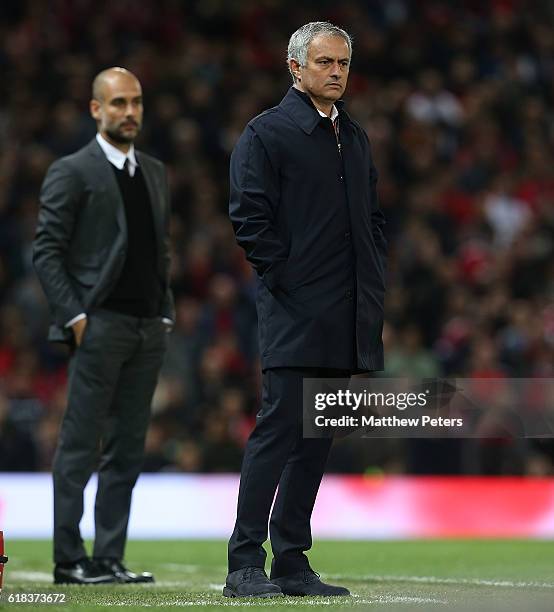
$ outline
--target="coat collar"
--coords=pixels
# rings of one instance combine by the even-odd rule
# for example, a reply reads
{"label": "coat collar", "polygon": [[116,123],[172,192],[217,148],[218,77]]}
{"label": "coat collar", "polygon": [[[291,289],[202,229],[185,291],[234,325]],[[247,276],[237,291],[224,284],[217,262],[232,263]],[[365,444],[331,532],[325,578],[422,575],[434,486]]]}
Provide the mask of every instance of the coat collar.
{"label": "coat collar", "polygon": [[129,162],[130,168],[129,172],[133,177],[138,163],[136,159],[134,146],[131,142],[131,144],[127,155],[110,143],[98,132],[96,135],[96,139],[101,148],[108,159],[108,161],[114,165],[121,171],[124,167],[127,160]]}
{"label": "coat collar", "polygon": [[[279,105],[306,134],[311,134],[322,118],[308,95],[294,87],[291,87]],[[348,114],[343,110],[344,101],[338,100],[335,105],[339,113],[339,118],[344,118],[349,119]]]}

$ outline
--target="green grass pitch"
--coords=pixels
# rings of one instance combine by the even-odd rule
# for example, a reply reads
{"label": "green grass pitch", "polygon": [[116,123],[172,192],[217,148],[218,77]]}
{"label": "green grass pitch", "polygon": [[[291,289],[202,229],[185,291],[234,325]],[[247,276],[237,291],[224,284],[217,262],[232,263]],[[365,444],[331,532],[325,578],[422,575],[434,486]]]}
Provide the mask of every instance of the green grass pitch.
{"label": "green grass pitch", "polygon": [[[284,598],[267,600],[223,598],[221,594],[226,572],[226,544],[221,541],[130,541],[127,548],[127,564],[132,569],[154,571],[157,582],[153,585],[129,586],[68,587],[54,586],[51,581],[50,543],[46,541],[11,541],[6,537],[6,552],[10,560],[5,569],[4,587],[0,600],[0,609],[41,609],[54,611],[119,609],[126,610],[188,608],[219,610],[223,607],[281,610],[335,609],[406,610],[515,610],[519,612],[554,611],[554,543],[541,541],[495,540],[386,541],[380,542],[317,541],[310,555],[312,565],[326,580],[349,587],[352,598]],[[24,593],[65,593],[67,602],[61,605],[13,603],[8,600]]]}

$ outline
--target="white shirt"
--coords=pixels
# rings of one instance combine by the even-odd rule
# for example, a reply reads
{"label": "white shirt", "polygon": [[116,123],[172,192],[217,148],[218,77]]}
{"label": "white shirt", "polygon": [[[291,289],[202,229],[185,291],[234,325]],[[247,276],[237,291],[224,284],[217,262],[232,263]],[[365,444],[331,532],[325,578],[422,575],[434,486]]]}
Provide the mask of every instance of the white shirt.
{"label": "white shirt", "polygon": [[[331,114],[330,118],[333,123],[338,116],[338,111],[335,105],[332,106]],[[316,109],[321,116],[324,117],[328,118],[328,115],[327,115],[320,110]]]}
{"label": "white shirt", "polygon": [[124,169],[125,161],[128,160],[128,167],[130,176],[133,177],[138,165],[135,155],[134,145],[131,143],[128,153],[126,154],[114,146],[101,136],[100,133],[97,132],[96,139],[106,156],[109,162],[111,163],[120,170]]}

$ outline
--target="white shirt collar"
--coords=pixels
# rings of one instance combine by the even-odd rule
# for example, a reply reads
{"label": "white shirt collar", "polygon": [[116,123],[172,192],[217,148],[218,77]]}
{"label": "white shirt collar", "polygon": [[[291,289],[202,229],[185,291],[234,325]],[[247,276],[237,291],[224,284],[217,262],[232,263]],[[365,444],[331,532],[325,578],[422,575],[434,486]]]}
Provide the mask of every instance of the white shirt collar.
{"label": "white shirt collar", "polygon": [[[335,105],[333,105],[330,118],[333,123],[338,116],[338,111]],[[324,117],[328,117],[328,115],[327,115],[320,110],[316,109],[321,116]]]}
{"label": "white shirt collar", "polygon": [[134,176],[136,168],[138,165],[135,154],[134,145],[131,143],[128,153],[125,154],[110,143],[99,134],[101,133],[96,133],[96,139],[106,156],[109,162],[113,164],[117,168],[121,170],[124,168],[125,162],[128,158],[129,162],[128,167],[130,176]]}

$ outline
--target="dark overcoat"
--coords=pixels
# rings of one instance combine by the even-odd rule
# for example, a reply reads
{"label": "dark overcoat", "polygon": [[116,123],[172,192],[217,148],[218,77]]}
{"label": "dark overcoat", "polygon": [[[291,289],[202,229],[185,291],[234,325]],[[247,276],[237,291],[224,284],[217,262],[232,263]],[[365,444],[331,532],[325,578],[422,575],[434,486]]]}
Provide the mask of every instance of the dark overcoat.
{"label": "dark overcoat", "polygon": [[376,187],[377,177],[366,132],[344,111],[341,101],[335,103],[339,113],[338,136],[330,119],[321,116],[307,95],[292,87],[279,105],[266,111],[249,122],[234,149],[230,165],[230,214],[238,244],[244,249],[258,276],[257,307],[262,368],[285,367],[321,367],[365,371],[383,369],[382,329],[385,282],[386,243],[383,234],[384,217],[379,208]]}

